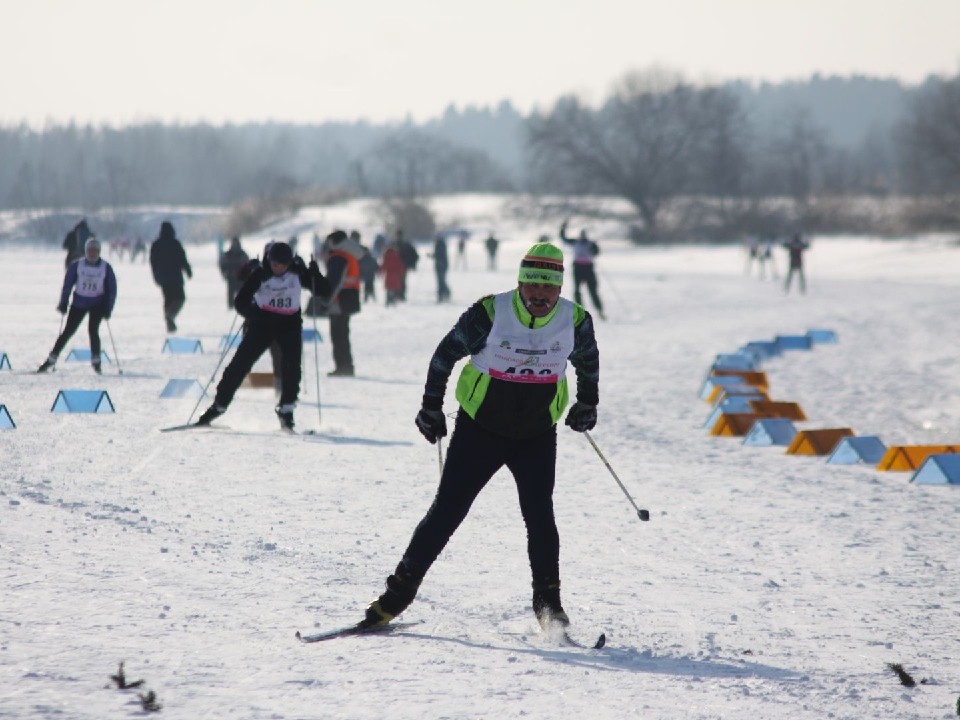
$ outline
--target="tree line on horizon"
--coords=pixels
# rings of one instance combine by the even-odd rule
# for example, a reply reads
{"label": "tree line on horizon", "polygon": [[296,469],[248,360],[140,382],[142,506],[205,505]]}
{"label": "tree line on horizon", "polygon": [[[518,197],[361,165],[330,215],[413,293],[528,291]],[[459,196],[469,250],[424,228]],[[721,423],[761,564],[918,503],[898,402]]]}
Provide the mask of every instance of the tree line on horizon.
{"label": "tree line on horizon", "polygon": [[[124,127],[65,124],[32,129],[25,125],[0,127],[0,209],[51,210],[70,207],[93,211],[149,204],[252,207],[296,206],[360,196],[407,200],[455,192],[508,192],[576,198],[608,196],[624,199],[632,209],[630,223],[637,241],[698,236],[725,240],[748,232],[776,233],[788,223],[855,232],[867,219],[839,211],[837,198],[860,197],[915,199],[909,223],[919,229],[960,228],[960,77],[931,77],[913,88],[890,79],[813,77],[806,81],[755,85],[740,81],[711,85],[692,84],[669,70],[649,69],[628,74],[599,106],[589,106],[574,96],[560,97],[551,108],[522,115],[506,100],[494,108],[449,108],[441,117],[424,123],[256,123],[233,125],[143,123]],[[252,231],[260,219],[257,212],[237,213],[235,232]]]}

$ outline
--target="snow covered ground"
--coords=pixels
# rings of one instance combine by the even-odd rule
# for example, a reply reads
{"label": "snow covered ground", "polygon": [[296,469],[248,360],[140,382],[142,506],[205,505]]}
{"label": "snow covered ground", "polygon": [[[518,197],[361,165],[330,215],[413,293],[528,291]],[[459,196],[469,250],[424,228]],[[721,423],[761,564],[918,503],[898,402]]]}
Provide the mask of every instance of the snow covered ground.
{"label": "snow covered ground", "polygon": [[[453,302],[437,306],[429,257],[411,279],[410,303],[397,308],[368,304],[352,325],[358,378],[332,380],[329,342],[306,346],[298,428],[320,434],[291,437],[278,433],[272,390],[242,389],[222,422],[231,430],[161,434],[158,428],[185,422],[198,401],[159,399],[168,379],[193,377],[206,386],[218,363],[220,338],[233,327],[211,245],[187,247],[195,270],[178,336],[202,340],[203,355],[165,355],[160,295],[145,265],[116,261],[120,297],[111,325],[119,360],[97,378],[86,363],[60,363],[56,374],[33,375],[58,334],[57,298],[63,271],[61,252],[0,249],[0,345],[14,369],[0,372],[0,398],[18,426],[0,434],[0,717],[92,719],[144,716],[136,693],[154,690],[165,718],[293,719],[340,718],[955,718],[960,608],[957,539],[960,503],[957,487],[911,486],[908,474],[845,466],[710,436],[702,425],[710,408],[697,394],[714,356],[753,341],[820,328],[834,329],[841,341],[766,361],[774,399],[798,402],[810,418],[800,428],[849,427],[892,444],[960,443],[960,374],[957,370],[960,249],[947,238],[889,241],[817,237],[808,255],[808,295],[784,294],[779,283],[746,276],[741,248],[637,248],[607,237],[598,263],[609,320],[596,323],[602,361],[600,421],[592,436],[651,522],[642,524],[586,439],[561,428],[556,498],[565,603],[580,638],[606,631],[609,645],[600,651],[560,647],[538,635],[532,614],[524,532],[509,474],[496,475],[425,581],[418,600],[403,617],[423,624],[396,634],[300,645],[293,633],[353,622],[379,591],[432,498],[438,477],[438,454],[413,427],[429,355],[462,310],[480,295],[512,287],[519,255],[547,228],[507,224],[496,217],[496,206],[464,198],[441,208],[450,221],[496,226],[504,239],[498,271],[487,271],[479,236],[468,243],[469,269],[450,272]],[[116,414],[51,414],[59,389],[106,389]],[[375,230],[354,205],[323,213],[322,234],[335,222]],[[146,680],[139,692],[108,687],[122,660],[129,680]],[[903,688],[886,664],[900,662],[919,684]],[[68,347],[88,347],[83,329]],[[249,238],[244,246],[255,253],[263,238]]]}

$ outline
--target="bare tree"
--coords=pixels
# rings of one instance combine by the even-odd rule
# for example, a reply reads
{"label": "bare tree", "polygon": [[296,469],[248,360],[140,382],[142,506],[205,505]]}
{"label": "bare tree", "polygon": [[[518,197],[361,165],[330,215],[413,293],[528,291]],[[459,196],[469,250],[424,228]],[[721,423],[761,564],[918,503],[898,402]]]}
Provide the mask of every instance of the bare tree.
{"label": "bare tree", "polygon": [[940,194],[960,190],[960,75],[949,80],[931,80],[920,88],[901,128],[901,136],[904,140],[905,168],[915,189]]}
{"label": "bare tree", "polygon": [[648,235],[657,236],[660,216],[664,203],[681,195],[720,185],[738,191],[745,158],[739,133],[732,131],[740,113],[738,98],[718,88],[698,88],[684,82],[678,75],[659,69],[628,75],[605,105],[595,112],[573,97],[562,98],[547,115],[533,115],[528,122],[528,143],[534,165],[539,172],[565,178],[573,192],[610,192],[631,202],[643,221]]}
{"label": "bare tree", "polygon": [[812,195],[821,190],[822,178],[826,171],[826,161],[829,149],[825,131],[813,122],[808,111],[804,108],[794,107],[785,112],[780,126],[784,129],[770,140],[770,146],[765,158],[766,166],[763,180],[768,194],[782,193],[790,197],[802,208],[808,204]]}
{"label": "bare tree", "polygon": [[412,127],[404,127],[386,137],[374,146],[369,155],[369,162],[364,163],[364,181],[385,197],[416,198],[427,194],[457,192],[471,190],[483,191],[511,189],[505,175],[483,151],[456,146],[434,134]]}

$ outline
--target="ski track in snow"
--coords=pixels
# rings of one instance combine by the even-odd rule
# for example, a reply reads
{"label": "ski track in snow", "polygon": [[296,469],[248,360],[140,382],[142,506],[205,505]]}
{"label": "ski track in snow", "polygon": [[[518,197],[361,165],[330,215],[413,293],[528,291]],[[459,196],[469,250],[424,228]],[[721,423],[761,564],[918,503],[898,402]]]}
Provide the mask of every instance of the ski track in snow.
{"label": "ski track in snow", "polygon": [[[487,271],[479,234],[468,243],[470,271],[450,271],[454,302],[439,306],[426,246],[405,306],[367,305],[352,323],[357,379],[326,378],[332,365],[326,320],[319,320],[320,413],[313,348],[307,343],[297,429],[320,435],[287,437],[277,431],[272,390],[241,389],[222,422],[234,431],[159,433],[160,428],[185,422],[197,401],[158,398],[170,378],[210,379],[231,321],[212,245],[186,245],[194,271],[178,336],[202,339],[204,355],[165,355],[160,294],[144,265],[115,260],[120,296],[111,324],[124,376],[111,363],[98,378],[85,363],[60,363],[56,374],[30,375],[56,339],[62,253],[0,247],[0,266],[16,269],[4,281],[0,341],[16,372],[0,372],[0,396],[18,427],[0,434],[0,717],[94,719],[143,716],[135,692],[107,688],[118,666],[156,692],[165,718],[699,718],[951,718],[960,688],[956,658],[960,595],[955,537],[960,514],[957,488],[910,485],[909,474],[826,464],[823,458],[785,456],[782,448],[750,448],[731,438],[712,438],[702,426],[710,407],[696,395],[713,358],[751,341],[829,327],[840,341],[765,361],[773,399],[798,402],[810,419],[797,427],[848,427],[892,445],[960,442],[960,381],[953,316],[959,300],[960,247],[934,236],[910,242],[816,237],[808,254],[808,295],[784,295],[778,283],[745,276],[741,248],[633,248],[618,239],[604,239],[598,265],[609,321],[596,323],[601,353],[601,418],[592,436],[651,522],[642,524],[587,441],[561,426],[555,503],[560,531],[564,601],[580,640],[605,631],[608,645],[600,651],[559,646],[538,635],[531,610],[525,536],[509,473],[495,476],[432,570],[404,619],[424,622],[392,634],[301,645],[293,636],[356,621],[381,588],[436,490],[438,450],[423,441],[413,424],[431,351],[467,305],[482,295],[512,287],[519,256],[547,228],[504,222],[498,272]],[[49,412],[56,392],[67,388],[108,390],[116,414],[64,415]],[[495,198],[462,196],[438,202],[438,214],[485,227],[500,208]],[[326,221],[358,226],[372,239],[358,203],[325,210]],[[885,664],[897,662],[924,684],[903,688]],[[86,348],[85,325],[68,346]],[[265,238],[243,238],[252,255]],[[455,411],[452,379],[444,410]],[[115,356],[103,326],[104,349]]]}

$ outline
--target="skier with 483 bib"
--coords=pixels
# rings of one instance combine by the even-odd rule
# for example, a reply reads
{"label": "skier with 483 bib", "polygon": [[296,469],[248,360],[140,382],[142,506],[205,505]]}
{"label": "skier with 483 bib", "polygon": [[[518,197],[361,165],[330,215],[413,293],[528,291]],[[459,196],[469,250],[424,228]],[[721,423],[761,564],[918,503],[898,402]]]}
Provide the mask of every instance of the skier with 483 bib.
{"label": "skier with 483 bib", "polygon": [[226,411],[240,385],[255,363],[275,340],[280,345],[282,360],[282,389],[276,413],[283,429],[292,431],[294,427],[293,413],[298,397],[301,377],[302,335],[301,295],[303,290],[311,290],[319,294],[327,294],[331,291],[327,279],[321,274],[315,261],[310,261],[309,269],[299,256],[295,257],[288,243],[278,242],[271,245],[263,267],[255,267],[236,296],[235,308],[246,320],[246,331],[233,358],[226,368],[218,385],[214,402],[199,418],[197,425],[207,425]]}
{"label": "skier with 483 bib", "polygon": [[559,297],[564,273],[562,250],[549,243],[539,243],[530,248],[520,265],[517,289],[482,298],[467,310],[442,340],[430,360],[422,406],[416,418],[417,428],[433,444],[448,433],[442,407],[448,379],[457,361],[471,355],[456,384],[456,398],[460,406],[434,502],[417,527],[394,573],[386,579],[386,590],[369,607],[359,628],[386,624],[413,602],[424,576],[466,516],[475,498],[498,470],[505,466],[513,473],[526,530],[532,578],[532,608],[544,630],[570,624],[560,599],[559,540],[552,501],[556,468],[556,425],[569,401],[565,369],[569,361],[576,373],[576,400],[567,415],[566,424],[579,433],[593,428],[597,419],[599,359],[592,318],[580,305]]}

